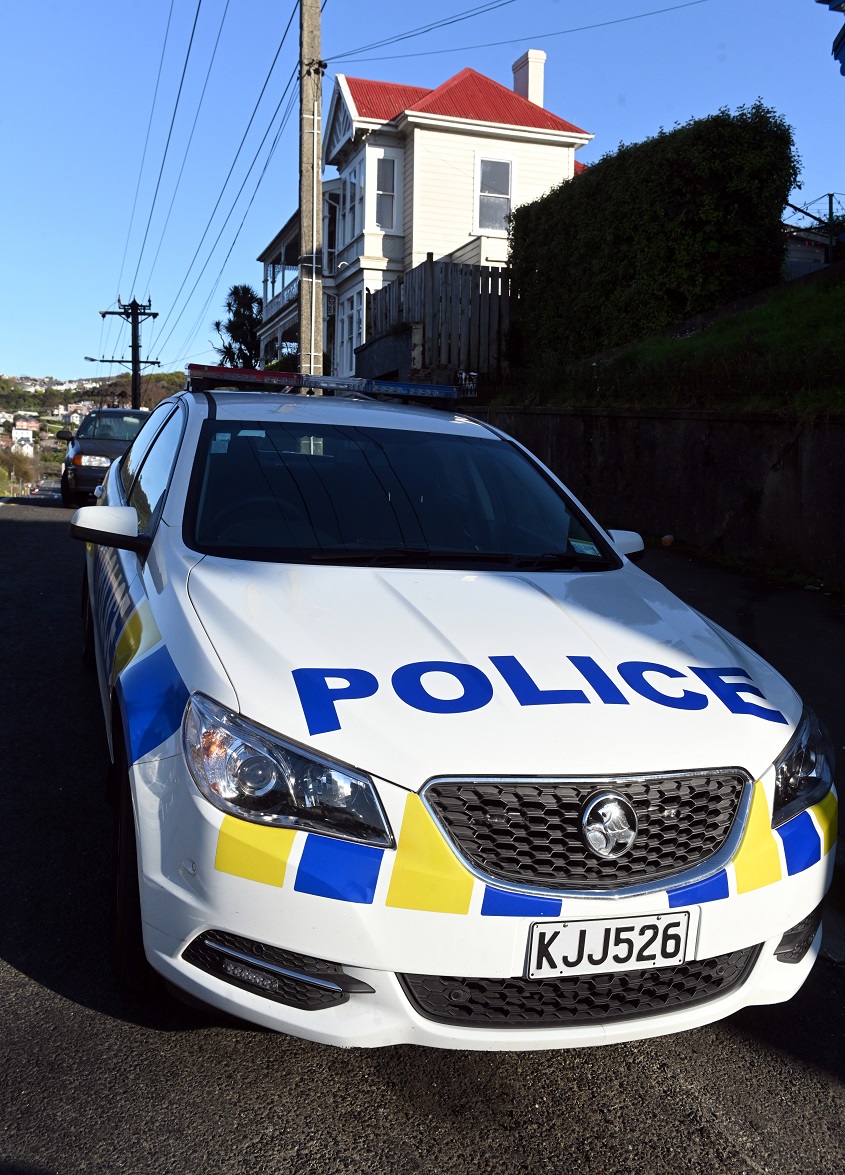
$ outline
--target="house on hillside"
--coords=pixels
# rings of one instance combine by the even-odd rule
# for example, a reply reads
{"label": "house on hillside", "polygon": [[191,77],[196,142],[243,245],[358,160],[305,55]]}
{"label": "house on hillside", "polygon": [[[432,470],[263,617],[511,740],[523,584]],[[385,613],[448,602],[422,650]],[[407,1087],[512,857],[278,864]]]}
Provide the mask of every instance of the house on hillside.
{"label": "house on hillside", "polygon": [[[515,206],[534,200],[581,169],[574,153],[593,136],[543,107],[545,52],[530,49],[513,65],[513,90],[467,67],[434,89],[337,75],[324,124],[323,164],[337,169],[338,175],[323,182],[323,251],[324,346],[334,375],[355,374],[357,349],[365,343],[367,294],[372,295],[424,264],[429,255],[438,262],[502,269],[507,263],[508,217]],[[258,258],[264,268],[264,313],[260,335],[265,363],[297,340],[299,265],[299,215],[295,212]]]}

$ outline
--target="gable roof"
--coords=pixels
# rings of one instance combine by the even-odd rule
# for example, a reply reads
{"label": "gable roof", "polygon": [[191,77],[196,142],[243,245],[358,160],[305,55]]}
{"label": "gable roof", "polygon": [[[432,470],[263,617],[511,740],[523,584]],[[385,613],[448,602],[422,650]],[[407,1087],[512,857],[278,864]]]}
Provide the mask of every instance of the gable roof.
{"label": "gable roof", "polygon": [[588,132],[555,115],[504,86],[470,68],[466,68],[433,90],[399,84],[347,77],[346,82],[360,118],[392,121],[404,112],[425,114],[584,135]]}
{"label": "gable roof", "polygon": [[401,113],[430,93],[429,89],[401,84],[354,78],[346,76],[346,80],[359,118],[390,122]]}

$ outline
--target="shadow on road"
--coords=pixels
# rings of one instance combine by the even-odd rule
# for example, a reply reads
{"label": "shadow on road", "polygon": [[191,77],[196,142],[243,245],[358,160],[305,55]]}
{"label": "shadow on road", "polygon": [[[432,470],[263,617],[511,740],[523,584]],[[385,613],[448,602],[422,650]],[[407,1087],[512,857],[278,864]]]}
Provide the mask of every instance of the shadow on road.
{"label": "shadow on road", "polygon": [[115,987],[108,961],[110,811],[104,800],[107,748],[95,675],[85,670],[80,654],[79,598],[84,548],[66,536],[71,511],[27,500],[0,508],[0,679],[3,683],[3,717],[9,749],[4,756],[3,786],[0,792],[0,885],[4,908],[0,926],[0,956],[14,969],[64,997],[105,1014],[163,1030],[183,1030],[195,1024],[208,1027],[209,1017],[168,998],[148,1007],[124,997]]}

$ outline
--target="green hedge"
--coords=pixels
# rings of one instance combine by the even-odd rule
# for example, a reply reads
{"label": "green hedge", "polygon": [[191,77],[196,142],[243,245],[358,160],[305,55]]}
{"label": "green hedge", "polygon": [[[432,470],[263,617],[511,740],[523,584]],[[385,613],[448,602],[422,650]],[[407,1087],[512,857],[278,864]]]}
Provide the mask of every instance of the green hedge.
{"label": "green hedge", "polygon": [[725,109],[635,145],[625,145],[537,201],[517,209],[512,219],[510,264],[521,294],[513,341],[514,360],[532,368],[554,357],[564,364],[655,333],[694,315],[777,283],[782,277],[785,240],[781,226],[782,211],[800,170],[790,128],[780,116],[760,102],[732,113]]}

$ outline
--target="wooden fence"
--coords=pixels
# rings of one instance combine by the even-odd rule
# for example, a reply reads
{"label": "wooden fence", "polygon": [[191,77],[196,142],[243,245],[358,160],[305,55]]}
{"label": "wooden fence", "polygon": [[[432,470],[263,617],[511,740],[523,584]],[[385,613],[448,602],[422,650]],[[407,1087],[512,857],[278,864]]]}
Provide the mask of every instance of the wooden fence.
{"label": "wooden fence", "polygon": [[507,371],[507,340],[511,314],[511,283],[509,271],[495,267],[435,261],[430,253],[428,259],[405,275],[367,297],[367,341],[371,341],[401,325],[418,324],[422,326],[421,368],[429,372],[437,368],[475,372],[486,376]]}

